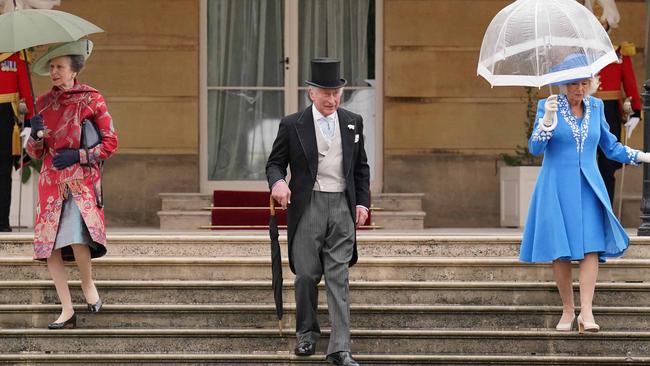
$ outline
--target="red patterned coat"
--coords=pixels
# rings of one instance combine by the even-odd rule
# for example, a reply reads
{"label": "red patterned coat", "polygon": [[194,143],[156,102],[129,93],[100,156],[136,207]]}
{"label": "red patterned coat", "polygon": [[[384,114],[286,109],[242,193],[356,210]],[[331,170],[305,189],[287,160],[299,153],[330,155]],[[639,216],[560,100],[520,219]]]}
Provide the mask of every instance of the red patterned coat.
{"label": "red patterned coat", "polygon": [[[34,247],[34,259],[45,259],[50,256],[55,242],[62,206],[67,188],[71,192],[92,238],[97,244],[106,245],[106,235],[103,209],[96,204],[96,194],[100,194],[101,178],[98,162],[107,159],[116,151],[118,143],[112,120],[103,97],[96,89],[79,83],[75,79],[75,86],[66,90],[55,87],[37,100],[37,109],[43,117],[46,134],[39,142],[29,137],[27,148],[28,154],[34,158],[43,160],[38,189],[38,202],[36,210],[36,217]],[[81,122],[87,118],[94,122],[102,136],[101,143],[89,150],[80,148]],[[62,170],[55,169],[52,160],[57,150],[70,149],[80,149],[80,162]]]}

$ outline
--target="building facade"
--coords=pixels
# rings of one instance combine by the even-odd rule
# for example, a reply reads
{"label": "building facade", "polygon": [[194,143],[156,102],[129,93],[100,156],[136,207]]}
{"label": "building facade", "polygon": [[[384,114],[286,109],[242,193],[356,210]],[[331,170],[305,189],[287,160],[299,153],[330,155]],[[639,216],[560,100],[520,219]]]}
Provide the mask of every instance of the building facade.
{"label": "building facade", "polygon": [[[263,166],[281,116],[307,106],[304,80],[308,78],[308,60],[313,56],[341,57],[344,75],[349,81],[343,104],[366,117],[367,145],[371,159],[373,192],[424,192],[425,227],[494,227],[499,225],[499,156],[525,144],[526,94],[523,87],[492,88],[475,73],[483,33],[493,16],[511,1],[495,0],[132,0],[63,0],[59,9],[84,17],[107,31],[90,37],[95,43],[95,50],[79,79],[99,89],[105,95],[120,138],[120,151],[107,163],[105,185],[107,220],[110,226],[157,226],[161,192],[210,192],[214,189],[265,189]],[[613,42],[630,41],[636,43],[635,70],[640,84],[645,79],[646,3],[635,0],[618,0],[622,23],[611,35]],[[641,196],[641,169],[628,169],[624,196]],[[37,95],[49,87],[46,78],[35,79]],[[641,131],[634,132],[630,145],[641,147]]]}

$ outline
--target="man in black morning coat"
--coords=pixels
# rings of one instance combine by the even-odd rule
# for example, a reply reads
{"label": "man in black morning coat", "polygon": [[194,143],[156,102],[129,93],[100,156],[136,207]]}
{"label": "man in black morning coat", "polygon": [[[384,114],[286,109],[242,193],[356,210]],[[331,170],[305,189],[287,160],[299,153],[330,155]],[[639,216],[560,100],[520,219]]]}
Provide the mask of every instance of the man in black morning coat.
{"label": "man in black morning coat", "polygon": [[[332,328],[327,353],[327,360],[336,365],[354,366],[359,364],[350,355],[350,337],[348,267],[357,262],[356,239],[356,227],[366,222],[370,205],[369,182],[369,170],[364,144],[362,117],[339,107],[343,88],[346,82],[339,74],[340,64],[337,59],[314,59],[311,63],[311,80],[306,81],[309,86],[309,95],[313,104],[306,109],[283,118],[266,167],[266,173],[273,197],[283,207],[288,207],[288,233],[290,266],[295,278],[297,355],[306,356],[314,354],[320,330],[317,318],[318,292],[317,286],[324,274],[326,283],[329,315]],[[291,180],[286,184],[287,166],[291,172]]]}

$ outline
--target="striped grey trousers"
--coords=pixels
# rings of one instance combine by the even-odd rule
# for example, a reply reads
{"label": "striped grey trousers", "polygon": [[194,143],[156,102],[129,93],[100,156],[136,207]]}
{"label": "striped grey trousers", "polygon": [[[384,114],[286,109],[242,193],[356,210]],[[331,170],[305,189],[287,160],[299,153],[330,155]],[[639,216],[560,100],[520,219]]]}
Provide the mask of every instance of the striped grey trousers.
{"label": "striped grey trousers", "polygon": [[305,341],[316,342],[321,334],[317,318],[318,292],[317,286],[324,273],[326,286],[329,317],[331,326],[331,332],[327,354],[342,351],[350,351],[350,314],[348,264],[352,257],[355,234],[355,226],[347,204],[345,193],[334,193],[313,191],[310,200],[299,222],[292,246],[294,267],[296,271],[295,285],[296,317],[296,334],[299,342]]}

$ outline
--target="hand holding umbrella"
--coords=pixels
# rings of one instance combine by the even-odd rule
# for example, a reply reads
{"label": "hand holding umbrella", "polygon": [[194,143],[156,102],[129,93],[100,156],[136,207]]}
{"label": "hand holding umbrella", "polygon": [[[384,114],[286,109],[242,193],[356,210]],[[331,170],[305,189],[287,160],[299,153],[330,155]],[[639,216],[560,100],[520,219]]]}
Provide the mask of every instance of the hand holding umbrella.
{"label": "hand holding umbrella", "polygon": [[553,94],[548,97],[546,102],[544,106],[545,113],[542,119],[544,127],[548,130],[554,130],[557,124],[557,116],[558,106],[557,95]]}

